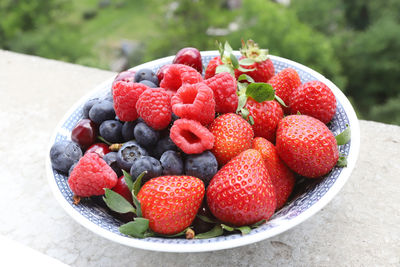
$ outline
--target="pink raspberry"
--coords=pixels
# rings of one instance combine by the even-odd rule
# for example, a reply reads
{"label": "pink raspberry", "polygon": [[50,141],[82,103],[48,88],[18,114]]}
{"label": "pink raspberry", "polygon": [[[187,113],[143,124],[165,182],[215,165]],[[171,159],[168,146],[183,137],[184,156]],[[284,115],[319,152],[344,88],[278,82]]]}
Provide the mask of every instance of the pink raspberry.
{"label": "pink raspberry", "polygon": [[237,84],[236,80],[233,76],[226,72],[222,72],[204,81],[204,83],[212,89],[214,94],[214,98],[216,103],[215,111],[221,113],[235,113],[238,105]]}
{"label": "pink raspberry", "polygon": [[200,73],[195,69],[189,66],[181,64],[171,64],[165,71],[164,76],[160,84],[160,87],[175,92],[184,84],[194,84],[202,81],[203,79]]}
{"label": "pink raspberry", "polygon": [[136,108],[136,103],[139,97],[145,90],[149,88],[149,87],[143,84],[123,81],[117,81],[113,86],[113,93],[114,107],[116,114],[121,121],[132,121],[137,120],[138,116]]}
{"label": "pink raspberry", "polygon": [[68,182],[69,186],[74,194],[81,197],[87,197],[97,195],[102,195],[105,193],[104,188],[113,188],[117,184],[118,178],[116,174],[110,166],[96,153],[87,153],[81,158],[77,164],[73,169],[69,177]]}
{"label": "pink raspberry", "polygon": [[207,128],[203,126],[197,121],[186,119],[177,119],[174,123],[170,130],[170,138],[181,150],[187,154],[197,154],[213,148],[214,144],[214,136]]}
{"label": "pink raspberry", "polygon": [[149,126],[156,130],[161,130],[167,127],[170,123],[172,114],[171,107],[171,102],[169,93],[162,88],[149,88],[141,94],[136,104],[136,108],[139,115],[146,123]]}
{"label": "pink raspberry", "polygon": [[201,124],[206,125],[210,123],[214,120],[215,116],[215,103],[213,91],[209,87],[203,83],[198,83],[196,84],[183,84],[180,88],[172,98],[171,101],[172,109],[175,114],[180,117],[195,120],[200,122]]}

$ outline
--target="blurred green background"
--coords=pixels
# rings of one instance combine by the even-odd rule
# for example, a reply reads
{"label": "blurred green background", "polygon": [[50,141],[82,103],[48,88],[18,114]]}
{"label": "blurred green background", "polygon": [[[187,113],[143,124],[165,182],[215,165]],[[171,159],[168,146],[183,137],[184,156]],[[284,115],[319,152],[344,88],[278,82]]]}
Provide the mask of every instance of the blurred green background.
{"label": "blurred green background", "polygon": [[185,0],[178,1],[132,0],[49,0],[45,1],[17,0],[0,0],[0,48],[95,67],[117,71],[157,58],[175,54],[180,49],[186,46],[192,46],[202,50],[216,50],[215,40],[223,42],[227,39],[235,50],[240,47],[240,40],[251,38],[257,42],[264,48],[268,48],[271,54],[288,58],[311,67],[320,72],[339,86],[352,102],[360,118],[400,125],[400,0],[332,0],[328,1],[314,0],[282,0],[278,1],[262,0]]}

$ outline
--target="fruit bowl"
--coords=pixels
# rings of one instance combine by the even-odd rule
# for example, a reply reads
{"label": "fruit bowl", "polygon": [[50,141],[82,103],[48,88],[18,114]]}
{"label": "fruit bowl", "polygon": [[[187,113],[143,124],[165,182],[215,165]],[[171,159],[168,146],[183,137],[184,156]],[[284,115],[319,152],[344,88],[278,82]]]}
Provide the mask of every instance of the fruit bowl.
{"label": "fruit bowl", "polygon": [[[90,201],[82,201],[78,205],[74,204],[73,194],[68,185],[66,176],[53,169],[51,165],[50,156],[46,160],[46,166],[49,183],[56,198],[65,211],[80,224],[97,234],[110,240],[129,246],[148,250],[170,252],[196,252],[220,250],[249,244],[269,238],[285,231],[308,219],[322,208],[338,193],[350,176],[356,162],[359,151],[360,141],[359,124],[353,108],[347,98],[333,83],[317,72],[305,66],[287,59],[275,56],[269,56],[274,64],[276,73],[286,68],[291,67],[297,71],[301,79],[302,83],[313,80],[318,80],[326,84],[333,92],[337,101],[337,108],[334,118],[328,125],[329,129],[336,135],[343,131],[349,125],[351,132],[351,141],[339,148],[340,153],[347,156],[347,168],[336,167],[327,175],[319,179],[308,179],[298,184],[293,195],[287,204],[275,213],[269,221],[245,235],[237,234],[225,235],[209,239],[195,239],[150,237],[142,239],[129,237],[120,233],[118,229],[122,222],[108,214],[102,206]],[[78,101],[65,115],[58,125],[50,142],[49,149],[56,142],[64,140],[70,140],[71,132],[75,125],[83,116],[82,109],[85,102],[89,99],[96,97],[104,97],[109,93],[113,79],[109,79],[98,86],[92,91]],[[155,72],[162,66],[172,62],[174,57],[170,56],[146,63],[131,69],[136,70],[148,68]],[[218,55],[218,51],[206,51],[201,53],[205,67],[211,59]],[[234,53],[239,57],[239,51]]]}

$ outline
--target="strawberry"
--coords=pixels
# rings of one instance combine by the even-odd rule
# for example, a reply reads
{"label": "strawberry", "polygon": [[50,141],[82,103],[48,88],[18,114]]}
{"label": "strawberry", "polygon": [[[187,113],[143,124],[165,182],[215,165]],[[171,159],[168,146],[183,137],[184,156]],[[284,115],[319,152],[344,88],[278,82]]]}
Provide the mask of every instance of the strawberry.
{"label": "strawberry", "polygon": [[184,230],[191,225],[202,203],[205,192],[204,183],[198,178],[190,176],[164,176],[154,178],[145,183],[139,192],[137,197],[141,204],[141,209],[143,217],[149,220],[149,228],[153,231],[160,234],[169,235],[176,234]]}
{"label": "strawberry", "polygon": [[[288,105],[289,103],[289,99],[292,93],[295,89],[301,85],[301,81],[299,76],[295,69],[290,68],[286,68],[277,74],[272,77],[268,82],[275,90],[275,94],[282,99],[285,104]],[[289,112],[288,109],[287,112]]]}
{"label": "strawberry", "polygon": [[243,151],[251,147],[251,143],[254,136],[253,130],[250,124],[237,114],[230,113],[226,113],[216,118],[210,126],[209,130],[215,136],[214,142],[214,146],[212,149],[212,151],[220,165],[224,164],[237,155]]}
{"label": "strawberry", "polygon": [[252,116],[254,123],[252,126],[254,133],[254,137],[263,137],[267,139],[272,142],[276,141],[275,140],[275,135],[277,127],[279,122],[283,117],[283,111],[279,103],[273,100],[271,101],[264,101],[260,103],[256,102],[253,98],[248,98],[245,108],[249,111],[249,116]]}
{"label": "strawberry", "polygon": [[289,106],[292,114],[295,114],[299,112],[304,115],[308,115],[318,119],[326,124],[331,121],[336,111],[336,99],[330,88],[323,83],[319,81],[311,81],[305,83],[294,90],[290,97],[289,102]]}
{"label": "strawberry", "polygon": [[211,59],[206,68],[205,73],[204,79],[208,79],[214,76],[216,71],[216,68],[221,65],[223,65],[223,63],[220,56],[218,56]]}
{"label": "strawberry", "polygon": [[276,199],[274,189],[260,153],[253,149],[248,149],[243,152],[234,158],[221,168],[213,178],[208,186],[206,194],[208,206],[215,217],[224,223],[236,226],[240,226],[253,224],[263,219],[268,220],[274,212],[276,207]]}
{"label": "strawberry", "polygon": [[[242,49],[240,49],[242,56],[239,61],[240,68],[235,69],[235,77],[238,78],[241,74],[246,74],[252,78],[256,82],[267,82],[274,75],[275,71],[273,63],[268,57],[268,50],[260,49],[258,45],[251,40],[248,40],[247,43],[242,42]],[[243,62],[243,59],[247,59],[250,63],[253,62],[252,64],[248,64],[244,65],[240,62]],[[243,71],[243,69],[255,69],[250,71]]]}
{"label": "strawberry", "polygon": [[276,195],[277,203],[277,209],[281,208],[286,202],[290,195],[293,190],[295,183],[295,178],[293,173],[284,163],[280,158],[277,151],[275,147],[272,143],[262,137],[258,137],[253,140],[252,147],[258,151],[259,151],[264,160],[265,165],[267,170],[270,175],[272,183],[274,186]]}
{"label": "strawberry", "polygon": [[303,176],[311,178],[315,178],[320,177],[326,174],[334,167],[338,160],[339,156],[338,148],[336,140],[333,134],[324,123],[312,117],[305,115],[290,115],[281,120],[278,126],[276,137],[276,148],[280,157],[290,169]]}

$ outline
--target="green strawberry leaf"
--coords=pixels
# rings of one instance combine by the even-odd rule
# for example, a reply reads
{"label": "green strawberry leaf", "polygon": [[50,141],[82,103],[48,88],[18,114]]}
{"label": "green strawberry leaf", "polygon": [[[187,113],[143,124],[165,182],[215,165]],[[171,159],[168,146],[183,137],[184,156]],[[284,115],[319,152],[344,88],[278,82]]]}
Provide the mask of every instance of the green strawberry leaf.
{"label": "green strawberry leaf", "polygon": [[105,195],[103,199],[106,204],[111,210],[121,213],[126,213],[131,212],[136,213],[135,209],[124,197],[108,188],[105,188]]}
{"label": "green strawberry leaf", "polygon": [[338,167],[347,167],[347,157],[345,156],[339,156],[339,158],[336,165]]}
{"label": "green strawberry leaf", "polygon": [[243,107],[240,111],[241,114],[244,119],[247,120],[250,113],[248,110],[249,109],[244,108]]}
{"label": "green strawberry leaf", "polygon": [[217,41],[216,41],[220,55],[221,59],[223,57],[224,53],[224,48],[222,44],[223,43],[221,43]]}
{"label": "green strawberry leaf", "polygon": [[336,140],[338,145],[343,145],[349,142],[351,138],[351,132],[350,128],[348,124],[346,124],[346,126],[347,128],[342,132],[336,136],[335,137]]}
{"label": "green strawberry leaf", "polygon": [[234,69],[240,68],[239,67],[239,63],[237,57],[232,53],[230,53],[230,59],[232,63]]}
{"label": "green strawberry leaf", "polygon": [[147,171],[143,171],[137,178],[133,184],[132,192],[136,197],[139,192],[140,191],[142,178],[143,178],[146,173],[147,175]]}
{"label": "green strawberry leaf", "polygon": [[221,225],[215,225],[210,231],[196,235],[195,236],[194,238],[197,239],[206,239],[215,237],[220,236],[223,234],[223,227],[222,229]]}
{"label": "green strawberry leaf", "polygon": [[288,107],[280,97],[275,94],[275,100],[281,105],[287,108],[288,108]]}
{"label": "green strawberry leaf", "polygon": [[113,144],[107,141],[101,136],[97,136],[98,139],[106,144],[110,146],[111,145]]}
{"label": "green strawberry leaf", "polygon": [[267,220],[264,219],[260,220],[261,221],[255,223],[249,226],[252,228],[256,228],[260,226],[266,222],[266,221]]}
{"label": "green strawberry leaf", "polygon": [[217,66],[217,67],[215,71],[216,74],[224,72],[228,72],[229,73],[233,76],[234,76],[234,71],[229,66],[225,65],[221,65]]}
{"label": "green strawberry leaf", "polygon": [[251,83],[254,83],[255,82],[253,78],[248,75],[244,74],[241,74],[238,78],[237,80],[240,81],[246,80]]}
{"label": "green strawberry leaf", "polygon": [[247,96],[245,95],[240,95],[238,98],[238,106],[236,112],[237,113],[243,109],[247,101]]}
{"label": "green strawberry leaf", "polygon": [[135,218],[134,221],[129,222],[120,226],[119,229],[120,232],[127,235],[138,238],[142,238],[146,237],[145,234],[149,227],[149,220],[144,218]]}
{"label": "green strawberry leaf", "polygon": [[188,230],[189,229],[191,228],[189,227],[180,232],[176,234],[170,235],[166,235],[153,232],[152,232],[154,235],[155,236],[165,237],[170,238],[177,237],[185,235]]}
{"label": "green strawberry leaf", "polygon": [[242,235],[245,235],[250,233],[251,232],[251,228],[248,226],[241,226],[243,227],[239,227],[235,228],[235,229],[240,231]]}
{"label": "green strawberry leaf", "polygon": [[132,178],[130,174],[124,170],[122,170],[124,177],[124,179],[126,183],[129,190],[130,191],[132,191],[133,187],[133,182]]}
{"label": "green strawberry leaf", "polygon": [[275,96],[275,92],[273,88],[270,84],[264,83],[252,83],[247,86],[246,93],[247,97],[251,97],[256,101],[260,103],[264,101],[274,100]]}
{"label": "green strawberry leaf", "polygon": [[254,125],[255,121],[254,123],[254,118],[251,116],[248,117],[250,125]]}
{"label": "green strawberry leaf", "polygon": [[230,54],[234,51],[233,50],[229,43],[228,42],[227,40],[224,45],[224,51],[228,53],[229,54]]}
{"label": "green strawberry leaf", "polygon": [[136,207],[136,214],[138,217],[142,217],[141,205],[139,200],[137,198],[135,194],[134,195],[132,190],[133,202]]}
{"label": "green strawberry leaf", "polygon": [[211,219],[205,216],[197,214],[196,216],[203,221],[207,223],[217,223],[217,221]]}
{"label": "green strawberry leaf", "polygon": [[256,70],[255,68],[249,68],[251,69],[244,68],[240,66],[237,68],[237,69],[242,72],[250,72]]}
{"label": "green strawberry leaf", "polygon": [[255,60],[250,58],[244,58],[240,60],[239,59],[239,64],[243,66],[250,66],[254,64],[255,62]]}
{"label": "green strawberry leaf", "polygon": [[221,224],[222,229],[226,230],[230,232],[234,231],[235,229],[236,228],[223,224]]}

